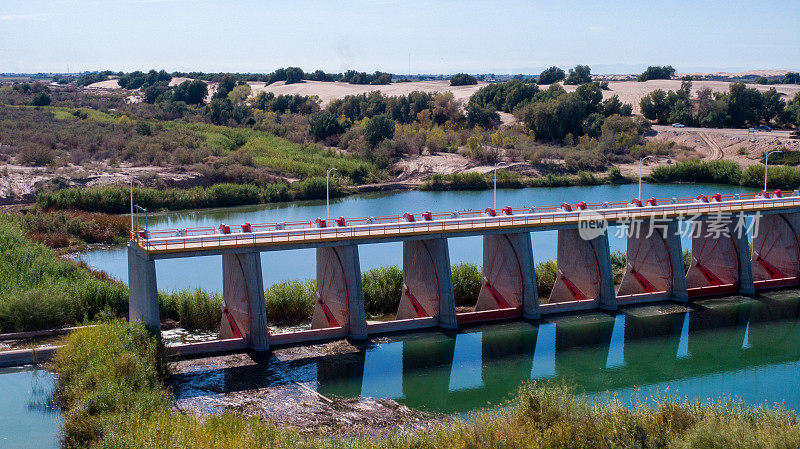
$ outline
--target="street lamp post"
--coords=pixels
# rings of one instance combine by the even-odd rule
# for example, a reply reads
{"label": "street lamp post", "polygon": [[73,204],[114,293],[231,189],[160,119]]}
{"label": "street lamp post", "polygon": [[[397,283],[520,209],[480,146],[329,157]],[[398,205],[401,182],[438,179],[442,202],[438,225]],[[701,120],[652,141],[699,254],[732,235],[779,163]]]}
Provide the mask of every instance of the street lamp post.
{"label": "street lamp post", "polygon": [[767,187],[768,164],[768,159],[770,154],[777,153],[781,153],[784,151],[780,150],[774,150],[769,152],[768,152],[765,157],[765,163],[764,184],[764,190],[766,193]]}
{"label": "street lamp post", "polygon": [[494,167],[494,176],[493,197],[493,209],[496,210],[496,200],[497,194],[496,196],[497,190],[497,170],[498,162],[495,162]]}
{"label": "street lamp post", "polygon": [[130,178],[130,207],[131,215],[130,213],[131,225],[131,234],[132,236],[135,231],[134,226],[134,213],[133,192],[133,181],[134,177],[132,175]]}
{"label": "street lamp post", "polygon": [[639,162],[639,169],[638,190],[638,194],[637,198],[641,201],[642,197],[641,198],[642,192],[642,172],[643,162],[651,158],[658,160],[659,156],[649,155],[651,156],[646,156],[640,159]]}
{"label": "street lamp post", "polygon": [[329,220],[329,183],[330,173],[333,171],[339,171],[335,168],[332,168],[327,170],[326,175],[326,221]]}

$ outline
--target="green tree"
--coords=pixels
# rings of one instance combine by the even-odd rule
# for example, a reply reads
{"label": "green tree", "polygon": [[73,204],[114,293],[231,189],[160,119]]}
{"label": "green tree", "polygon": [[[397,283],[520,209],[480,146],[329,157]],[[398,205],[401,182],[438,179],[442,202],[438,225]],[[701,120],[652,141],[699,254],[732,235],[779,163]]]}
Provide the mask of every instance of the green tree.
{"label": "green tree", "polygon": [[459,73],[454,75],[450,79],[450,86],[454,86],[473,85],[477,84],[477,80],[474,76],[464,73]]}
{"label": "green tree", "polygon": [[[190,81],[185,81],[174,88],[172,96],[172,101],[182,101],[188,104],[202,104],[208,93],[208,89],[206,83],[200,80],[194,80]],[[225,97],[218,97],[215,93],[215,99],[223,98],[227,98],[227,92]]]}
{"label": "green tree", "polygon": [[592,81],[591,76],[591,71],[589,66],[585,65],[578,65],[574,68],[569,70],[569,74],[565,80],[565,84],[572,85],[578,85],[588,83]]}
{"label": "green tree", "polygon": [[587,83],[579,86],[576,91],[579,97],[586,103],[588,112],[590,113],[599,112],[601,109],[602,95],[602,91],[597,83]]}
{"label": "green tree", "polygon": [[298,83],[302,82],[304,75],[303,70],[298,67],[289,67],[285,69],[286,79],[286,84],[291,84]]}
{"label": "green tree", "polygon": [[670,79],[675,73],[675,69],[671,66],[649,66],[644,72],[637,77],[637,81],[642,82],[650,80],[661,79]]}
{"label": "green tree", "polygon": [[494,108],[486,107],[482,107],[475,103],[470,102],[467,107],[467,125],[471,128],[478,126],[485,129],[491,129],[500,125],[501,121],[499,115]]}
{"label": "green tree", "polygon": [[750,125],[758,125],[763,114],[763,98],[758,90],[754,88],[748,88],[742,83],[734,83],[730,85],[728,97],[728,114],[731,119],[731,126],[741,128]]}
{"label": "green tree", "polygon": [[386,139],[391,139],[394,137],[395,127],[394,121],[385,114],[379,114],[370,119],[366,120],[363,129],[363,134],[369,145],[374,148],[379,143]]}
{"label": "green tree", "polygon": [[667,95],[665,91],[661,89],[657,89],[641,99],[640,104],[642,115],[651,120],[655,120],[660,124],[666,124],[669,118],[670,106],[667,100]]}
{"label": "green tree", "polygon": [[342,128],[335,116],[327,111],[319,111],[310,115],[309,119],[310,131],[316,142],[337,134],[343,132]]}
{"label": "green tree", "polygon": [[780,120],[786,106],[785,102],[775,88],[770,88],[770,89],[762,93],[762,120],[767,123],[776,122]]}
{"label": "green tree", "polygon": [[564,70],[555,66],[553,66],[541,72],[536,83],[540,85],[545,84],[552,84],[564,80],[566,76]]}

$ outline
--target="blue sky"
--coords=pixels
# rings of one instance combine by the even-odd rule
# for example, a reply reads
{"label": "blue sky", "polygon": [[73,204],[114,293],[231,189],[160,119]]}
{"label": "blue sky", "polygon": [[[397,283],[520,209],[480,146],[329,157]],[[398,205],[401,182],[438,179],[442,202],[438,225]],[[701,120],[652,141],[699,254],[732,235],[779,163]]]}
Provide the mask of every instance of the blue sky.
{"label": "blue sky", "polygon": [[147,69],[269,72],[279,67],[294,65],[309,70],[380,70],[403,74],[408,72],[411,53],[411,73],[537,73],[551,64],[567,68],[582,63],[591,65],[594,73],[633,73],[648,65],[672,64],[679,72],[754,69],[800,69],[800,9],[796,1],[595,1],[547,2],[519,1],[401,1],[363,0],[338,1],[112,0],[0,0],[0,72],[61,72],[106,69],[125,70]]}

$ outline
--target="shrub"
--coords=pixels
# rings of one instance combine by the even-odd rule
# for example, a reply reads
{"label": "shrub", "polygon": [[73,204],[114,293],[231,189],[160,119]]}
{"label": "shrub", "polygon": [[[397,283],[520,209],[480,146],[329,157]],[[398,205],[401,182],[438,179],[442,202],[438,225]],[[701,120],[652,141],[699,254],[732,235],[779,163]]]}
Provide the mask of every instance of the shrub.
{"label": "shrub", "polygon": [[276,325],[287,325],[310,321],[314,310],[316,299],[316,290],[315,281],[286,281],[274,284],[265,290],[265,298],[267,322]]}
{"label": "shrub", "polygon": [[44,166],[51,164],[55,161],[55,153],[51,148],[37,143],[32,142],[24,145],[17,158],[19,163],[23,165]]}
{"label": "shrub", "polygon": [[51,99],[50,95],[46,92],[41,92],[34,95],[33,96],[29,104],[32,106],[36,106],[40,107],[43,106],[47,106],[51,104]]}
{"label": "shrub", "polygon": [[378,316],[382,315],[393,314],[397,312],[402,293],[403,278],[403,274],[401,269],[395,266],[372,269],[362,273],[362,282],[366,313]]}
{"label": "shrub", "polygon": [[221,321],[221,309],[222,299],[221,295],[205,291],[198,288],[193,290],[188,290],[159,294],[159,299],[161,319],[170,319],[178,321],[182,327],[188,330],[214,330],[218,329]]}
{"label": "shrub", "polygon": [[482,284],[482,273],[479,267],[473,264],[467,263],[458,263],[451,267],[455,301],[455,305],[461,307],[475,307]]}
{"label": "shrub", "polygon": [[540,303],[546,303],[549,297],[556,280],[557,272],[557,266],[556,262],[552,260],[547,260],[549,261],[538,263],[535,267],[535,273],[537,284],[537,290]]}
{"label": "shrub", "polygon": [[4,332],[16,332],[59,328],[63,326],[75,324],[82,316],[82,311],[78,309],[78,305],[73,297],[67,293],[54,288],[41,287],[25,291],[0,301],[0,329]]}
{"label": "shrub", "polygon": [[136,127],[136,133],[143,136],[148,136],[152,135],[151,125],[147,122],[139,122]]}

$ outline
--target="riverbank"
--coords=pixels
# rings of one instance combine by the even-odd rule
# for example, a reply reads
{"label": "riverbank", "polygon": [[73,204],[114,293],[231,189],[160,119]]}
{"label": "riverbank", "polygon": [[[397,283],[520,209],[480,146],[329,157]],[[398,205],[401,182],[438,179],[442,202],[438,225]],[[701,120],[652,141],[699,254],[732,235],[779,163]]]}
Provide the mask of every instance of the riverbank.
{"label": "riverbank", "polygon": [[575,390],[562,384],[524,384],[511,401],[498,408],[419,431],[362,435],[344,440],[338,434],[307,435],[232,411],[201,419],[175,411],[172,407],[173,400],[165,384],[169,375],[160,345],[140,324],[112,322],[94,328],[80,330],[67,338],[53,365],[58,377],[57,396],[65,409],[64,440],[68,447],[218,448],[253,447],[329,447],[343,445],[350,447],[439,447],[443,448],[484,447],[522,448],[559,447],[790,447],[800,445],[800,425],[795,414],[781,409],[755,408],[728,401],[705,403],[656,399],[650,406],[642,403],[626,408],[616,401],[597,403],[576,394]]}

